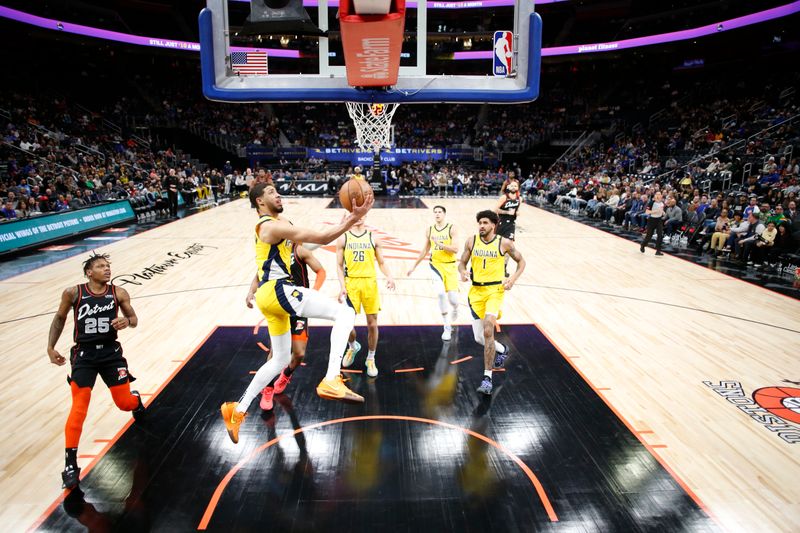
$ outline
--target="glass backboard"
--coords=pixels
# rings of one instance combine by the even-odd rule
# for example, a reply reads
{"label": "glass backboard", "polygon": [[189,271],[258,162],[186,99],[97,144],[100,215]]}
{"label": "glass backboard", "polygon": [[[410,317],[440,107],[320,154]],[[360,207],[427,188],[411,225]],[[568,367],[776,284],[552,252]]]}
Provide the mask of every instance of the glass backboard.
{"label": "glass backboard", "polygon": [[[327,36],[292,34],[268,34],[243,31],[251,4],[237,0],[209,0],[199,16],[202,78],[204,95],[211,100],[234,102],[333,102],[392,103],[518,103],[534,101],[538,96],[541,53],[541,19],[534,11],[534,2],[521,0],[479,0],[459,2],[410,1],[406,5],[405,27],[398,82],[395,86],[379,89],[358,89],[348,85],[342,49],[337,0],[303,0],[311,21]],[[492,70],[497,37],[513,39],[509,44],[513,58],[510,70],[500,77]],[[248,57],[256,57],[256,71],[234,71],[234,64]],[[243,55],[242,52],[264,52],[264,55]]]}

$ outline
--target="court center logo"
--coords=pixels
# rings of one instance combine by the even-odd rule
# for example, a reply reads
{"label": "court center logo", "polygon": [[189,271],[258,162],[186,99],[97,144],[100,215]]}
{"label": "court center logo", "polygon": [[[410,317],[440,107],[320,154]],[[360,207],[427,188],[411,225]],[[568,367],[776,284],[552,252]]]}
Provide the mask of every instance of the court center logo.
{"label": "court center logo", "polygon": [[757,389],[749,397],[740,382],[728,380],[718,382],[704,381],[703,383],[747,415],[753,420],[775,434],[789,444],[800,443],[800,387],[800,382],[786,380],[782,382],[798,386],[770,386]]}

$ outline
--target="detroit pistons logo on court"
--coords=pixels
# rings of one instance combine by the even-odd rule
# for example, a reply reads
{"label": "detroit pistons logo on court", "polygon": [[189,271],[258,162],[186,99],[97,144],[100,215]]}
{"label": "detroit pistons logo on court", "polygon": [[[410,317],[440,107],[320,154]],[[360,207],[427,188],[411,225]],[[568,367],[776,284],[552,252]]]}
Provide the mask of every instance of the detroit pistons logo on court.
{"label": "detroit pistons logo on court", "polygon": [[509,31],[495,31],[494,36],[493,75],[497,77],[506,77],[511,76],[513,64],[513,33]]}
{"label": "detroit pistons logo on court", "polygon": [[755,390],[752,397],[757,404],[774,415],[792,423],[800,425],[800,389],[792,387],[768,387]]}
{"label": "detroit pistons logo on court", "polygon": [[[784,386],[772,386],[756,389],[750,398],[739,381],[722,381],[716,382],[704,381],[703,383],[724,398],[766,429],[772,432],[786,442],[792,444],[800,443],[800,388]],[[784,382],[799,385],[800,383],[794,381],[784,380]]]}

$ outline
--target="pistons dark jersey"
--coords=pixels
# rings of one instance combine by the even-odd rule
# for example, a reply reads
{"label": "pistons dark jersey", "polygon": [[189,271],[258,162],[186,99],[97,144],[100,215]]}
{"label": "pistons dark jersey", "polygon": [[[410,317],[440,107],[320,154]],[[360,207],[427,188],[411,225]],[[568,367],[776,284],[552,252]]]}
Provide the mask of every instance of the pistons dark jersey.
{"label": "pistons dark jersey", "polygon": [[117,300],[115,286],[108,284],[104,293],[100,294],[95,294],[90,291],[87,284],[78,285],[78,296],[74,306],[75,329],[74,334],[74,343],[79,344],[101,344],[116,341],[118,332],[112,327],[111,323],[117,316],[119,307]]}
{"label": "pistons dark jersey", "polygon": [[290,270],[293,283],[298,286],[309,288],[309,281],[307,264],[298,257],[296,252],[297,244],[295,243],[292,248],[291,265]]}
{"label": "pistons dark jersey", "polygon": [[499,216],[501,221],[514,221],[517,215],[517,211],[520,205],[520,201],[519,198],[511,199],[506,198],[505,202],[503,204],[500,209],[508,211],[513,211],[513,215],[510,215],[501,213]]}

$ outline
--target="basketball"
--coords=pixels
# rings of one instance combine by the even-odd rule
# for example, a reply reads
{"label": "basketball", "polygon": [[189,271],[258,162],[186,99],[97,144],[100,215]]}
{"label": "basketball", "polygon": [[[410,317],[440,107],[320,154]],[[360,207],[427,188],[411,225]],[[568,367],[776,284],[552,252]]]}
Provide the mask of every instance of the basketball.
{"label": "basketball", "polygon": [[343,207],[349,211],[352,211],[353,207],[351,204],[351,197],[355,196],[356,207],[362,205],[365,199],[365,193],[373,191],[370,185],[366,180],[361,179],[352,178],[343,184],[339,192],[339,200]]}

